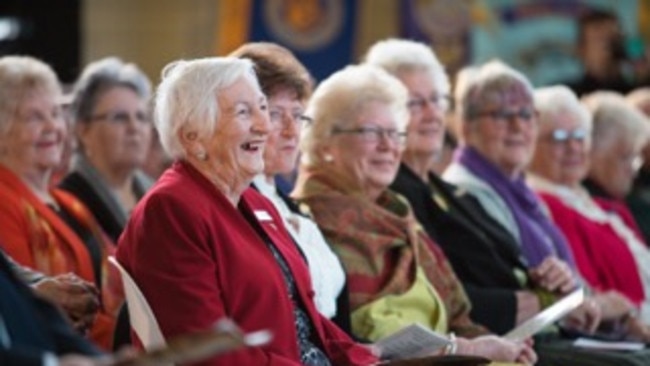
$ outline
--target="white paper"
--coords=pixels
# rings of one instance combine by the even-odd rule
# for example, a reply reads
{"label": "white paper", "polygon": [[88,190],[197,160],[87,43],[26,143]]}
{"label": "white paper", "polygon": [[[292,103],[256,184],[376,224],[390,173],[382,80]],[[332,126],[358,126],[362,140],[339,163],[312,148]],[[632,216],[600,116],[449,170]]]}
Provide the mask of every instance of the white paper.
{"label": "white paper", "polygon": [[451,341],[444,335],[432,331],[418,324],[413,324],[402,329],[397,332],[378,341],[374,345],[381,350],[381,359],[394,360],[419,357],[429,355],[451,344]]}
{"label": "white paper", "polygon": [[581,305],[584,300],[584,290],[579,288],[556,302],[533,317],[524,322],[503,336],[504,338],[515,341],[524,341],[551,324],[560,319],[565,315]]}
{"label": "white paper", "polygon": [[641,350],[645,348],[645,344],[640,342],[620,341],[604,341],[587,338],[579,338],[574,341],[574,347],[593,349],[608,350],[631,351],[636,351]]}

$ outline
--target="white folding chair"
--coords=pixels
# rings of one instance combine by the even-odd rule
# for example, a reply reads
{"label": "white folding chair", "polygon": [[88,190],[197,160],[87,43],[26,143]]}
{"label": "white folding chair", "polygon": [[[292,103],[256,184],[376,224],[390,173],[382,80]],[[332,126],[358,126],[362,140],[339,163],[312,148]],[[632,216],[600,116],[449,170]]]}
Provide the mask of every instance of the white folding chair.
{"label": "white folding chair", "polygon": [[109,255],[108,261],[119,270],[121,277],[125,293],[131,326],[142,343],[145,350],[150,350],[160,348],[165,346],[166,342],[155,317],[151,309],[142,293],[127,271],[118,262],[115,257]]}

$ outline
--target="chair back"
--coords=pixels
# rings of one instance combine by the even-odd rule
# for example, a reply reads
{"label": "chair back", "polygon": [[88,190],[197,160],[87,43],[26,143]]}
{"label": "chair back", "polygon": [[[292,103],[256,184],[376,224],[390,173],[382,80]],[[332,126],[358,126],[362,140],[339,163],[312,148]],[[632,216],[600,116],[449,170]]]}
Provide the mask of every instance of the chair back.
{"label": "chair back", "polygon": [[109,255],[108,261],[119,270],[124,288],[131,326],[142,344],[145,350],[159,349],[166,346],[166,342],[161,331],[157,321],[151,309],[142,293],[128,272],[119,263],[115,257]]}

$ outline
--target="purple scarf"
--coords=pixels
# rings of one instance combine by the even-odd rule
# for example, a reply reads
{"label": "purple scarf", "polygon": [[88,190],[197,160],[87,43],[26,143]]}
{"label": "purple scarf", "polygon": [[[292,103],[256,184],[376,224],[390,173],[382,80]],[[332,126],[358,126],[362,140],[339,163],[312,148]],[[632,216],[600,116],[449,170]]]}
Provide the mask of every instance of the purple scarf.
{"label": "purple scarf", "polygon": [[456,152],[455,161],[464,166],[488,184],[496,191],[509,207],[516,221],[520,234],[522,251],[530,267],[537,267],[547,256],[556,255],[575,270],[575,261],[564,236],[559,230],[542,211],[539,199],[531,189],[526,185],[523,174],[513,180],[509,179],[490,162],[474,149],[469,147],[462,147]]}

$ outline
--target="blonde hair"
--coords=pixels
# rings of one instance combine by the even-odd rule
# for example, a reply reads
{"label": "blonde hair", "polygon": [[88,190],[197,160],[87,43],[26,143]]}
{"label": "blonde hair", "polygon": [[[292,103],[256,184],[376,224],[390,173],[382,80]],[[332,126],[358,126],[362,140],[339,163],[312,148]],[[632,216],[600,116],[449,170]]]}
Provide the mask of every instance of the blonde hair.
{"label": "blonde hair", "polygon": [[353,122],[366,105],[372,102],[379,102],[388,104],[400,130],[405,130],[409,115],[407,108],[408,93],[404,85],[397,79],[379,67],[367,64],[361,64],[347,67],[331,75],[318,86],[309,102],[306,114],[313,119],[313,123],[305,129],[301,140],[302,162],[308,166],[315,166],[321,164],[322,160],[319,154],[320,147],[325,145],[330,137],[334,127],[345,127]]}
{"label": "blonde hair", "polygon": [[4,133],[11,127],[10,122],[12,121],[20,103],[25,99],[38,92],[52,93],[57,98],[62,99],[62,90],[57,77],[52,68],[47,64],[35,58],[28,56],[5,56],[0,58],[0,133]]}

